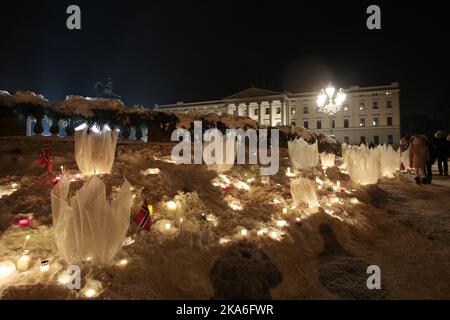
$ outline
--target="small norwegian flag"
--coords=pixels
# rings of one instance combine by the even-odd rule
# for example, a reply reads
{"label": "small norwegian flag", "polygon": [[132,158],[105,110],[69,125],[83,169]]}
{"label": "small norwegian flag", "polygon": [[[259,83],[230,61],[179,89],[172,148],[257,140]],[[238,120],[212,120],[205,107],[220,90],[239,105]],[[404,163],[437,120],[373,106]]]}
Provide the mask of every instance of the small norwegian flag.
{"label": "small norwegian flag", "polygon": [[134,221],[139,227],[148,231],[149,231],[152,225],[153,206],[152,205],[148,205],[147,200],[146,198],[143,205],[143,206],[134,220]]}
{"label": "small norwegian flag", "polygon": [[48,143],[44,144],[42,151],[38,160],[38,162],[44,166],[46,170],[47,171],[51,173],[52,171],[53,160],[52,160],[50,147]]}

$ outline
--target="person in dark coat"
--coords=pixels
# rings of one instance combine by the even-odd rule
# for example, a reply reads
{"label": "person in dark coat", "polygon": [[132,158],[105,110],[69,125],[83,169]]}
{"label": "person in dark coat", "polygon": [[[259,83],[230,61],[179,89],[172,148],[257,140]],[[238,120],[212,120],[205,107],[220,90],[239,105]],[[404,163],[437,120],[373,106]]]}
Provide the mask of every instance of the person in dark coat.
{"label": "person in dark coat", "polygon": [[430,157],[428,161],[426,163],[426,175],[427,179],[426,183],[431,184],[432,180],[432,167],[435,162],[437,158],[437,153],[436,148],[433,142],[426,138],[427,146],[429,151]]}
{"label": "person in dark coat", "polygon": [[436,147],[438,164],[439,175],[441,176],[444,175],[448,176],[448,161],[447,161],[449,153],[449,141],[447,140],[447,136],[446,132],[442,129],[439,129],[435,134],[434,143]]}

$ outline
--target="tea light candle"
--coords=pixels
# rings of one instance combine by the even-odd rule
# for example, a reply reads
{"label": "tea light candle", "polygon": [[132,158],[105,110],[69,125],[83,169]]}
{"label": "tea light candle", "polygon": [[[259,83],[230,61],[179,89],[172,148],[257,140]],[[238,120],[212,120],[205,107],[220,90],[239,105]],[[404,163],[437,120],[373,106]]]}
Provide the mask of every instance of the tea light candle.
{"label": "tea light candle", "polygon": [[41,264],[40,269],[41,273],[45,273],[49,271],[50,267],[49,260],[47,259],[41,259]]}
{"label": "tea light candle", "polygon": [[241,232],[240,232],[243,237],[247,236],[248,232],[246,229],[242,229]]}
{"label": "tea light candle", "polygon": [[22,254],[19,258],[17,262],[17,269],[21,272],[27,271],[29,268],[31,260],[31,255],[29,250],[24,250]]}

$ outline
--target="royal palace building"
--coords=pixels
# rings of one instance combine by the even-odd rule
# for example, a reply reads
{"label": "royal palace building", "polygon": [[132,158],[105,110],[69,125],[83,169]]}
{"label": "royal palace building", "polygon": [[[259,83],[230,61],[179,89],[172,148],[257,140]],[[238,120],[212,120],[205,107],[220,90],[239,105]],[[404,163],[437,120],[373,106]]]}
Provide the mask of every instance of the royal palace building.
{"label": "royal palace building", "polygon": [[389,85],[365,87],[353,86],[343,91],[348,95],[340,111],[332,117],[317,111],[316,103],[319,92],[292,93],[267,90],[252,87],[220,100],[184,103],[180,102],[168,105],[155,105],[155,110],[181,113],[193,111],[204,113],[215,112],[219,114],[225,113],[252,118],[261,124],[269,126],[290,125],[303,127],[318,132],[333,133],[338,141],[353,144],[365,143],[384,144],[398,144],[400,137],[400,106],[399,95],[400,91],[399,84],[395,82]]}

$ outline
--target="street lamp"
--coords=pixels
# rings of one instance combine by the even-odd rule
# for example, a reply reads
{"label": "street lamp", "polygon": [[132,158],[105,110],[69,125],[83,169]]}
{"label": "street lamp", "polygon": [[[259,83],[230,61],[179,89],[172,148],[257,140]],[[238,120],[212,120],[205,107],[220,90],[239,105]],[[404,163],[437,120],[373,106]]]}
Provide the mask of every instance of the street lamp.
{"label": "street lamp", "polygon": [[343,104],[346,99],[346,95],[341,87],[336,94],[336,88],[330,84],[326,88],[321,90],[317,100],[318,111],[328,114],[330,118],[330,126],[331,128],[330,133],[333,133],[331,122],[332,118],[341,108]]}

